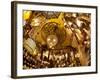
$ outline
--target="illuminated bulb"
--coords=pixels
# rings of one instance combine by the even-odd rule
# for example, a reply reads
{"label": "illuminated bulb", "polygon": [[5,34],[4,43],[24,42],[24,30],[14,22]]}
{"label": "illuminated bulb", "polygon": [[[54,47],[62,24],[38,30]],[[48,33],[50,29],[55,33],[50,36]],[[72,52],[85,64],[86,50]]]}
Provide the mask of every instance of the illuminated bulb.
{"label": "illuminated bulb", "polygon": [[68,23],[70,27],[72,24],[73,23],[69,21]]}
{"label": "illuminated bulb", "polygon": [[72,16],[75,17],[76,17],[76,13],[73,13]]}
{"label": "illuminated bulb", "polygon": [[37,17],[32,19],[31,24],[31,26],[41,26],[39,25],[45,22],[45,17],[41,16],[42,17]]}
{"label": "illuminated bulb", "polygon": [[66,60],[68,57],[68,53],[65,54]]}
{"label": "illuminated bulb", "polygon": [[31,23],[31,26],[39,26],[40,25],[40,21],[37,17],[36,19],[33,19]]}
{"label": "illuminated bulb", "polygon": [[54,47],[58,42],[58,39],[56,35],[49,35],[47,38],[47,43],[50,48]]}
{"label": "illuminated bulb", "polygon": [[64,21],[64,26],[67,25],[66,21],[65,23]]}
{"label": "illuminated bulb", "polygon": [[80,56],[80,54],[79,53],[74,56],[77,58],[81,57]]}
{"label": "illuminated bulb", "polygon": [[43,55],[46,57],[48,57],[49,51],[45,51]]}
{"label": "illuminated bulb", "polygon": [[70,52],[71,56],[73,56],[73,51]]}
{"label": "illuminated bulb", "polygon": [[59,56],[59,60],[63,59],[62,58],[62,56]]}
{"label": "illuminated bulb", "polygon": [[82,22],[81,21],[77,19],[76,22],[79,28],[80,26],[81,28]]}

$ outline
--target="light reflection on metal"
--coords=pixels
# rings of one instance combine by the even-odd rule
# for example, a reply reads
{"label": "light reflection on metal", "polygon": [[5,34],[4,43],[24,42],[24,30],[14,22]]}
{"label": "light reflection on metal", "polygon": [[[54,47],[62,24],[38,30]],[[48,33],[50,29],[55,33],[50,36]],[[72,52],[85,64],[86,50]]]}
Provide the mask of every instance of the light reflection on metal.
{"label": "light reflection on metal", "polygon": [[[89,66],[90,63],[91,65],[90,56],[90,41],[91,37],[90,36],[90,32],[91,14],[85,13],[81,14],[83,13],[65,12],[47,12],[37,11],[33,12],[31,11],[27,12],[28,11],[24,12],[24,21],[25,23],[23,29],[24,27],[24,34],[23,32],[24,38],[24,50],[23,48],[24,53],[24,57],[23,68],[25,69],[40,68],[44,68],[61,67],[66,67],[83,66]],[[31,63],[29,61],[30,59]],[[86,63],[89,62],[88,64]],[[31,14],[31,18],[30,16]]]}

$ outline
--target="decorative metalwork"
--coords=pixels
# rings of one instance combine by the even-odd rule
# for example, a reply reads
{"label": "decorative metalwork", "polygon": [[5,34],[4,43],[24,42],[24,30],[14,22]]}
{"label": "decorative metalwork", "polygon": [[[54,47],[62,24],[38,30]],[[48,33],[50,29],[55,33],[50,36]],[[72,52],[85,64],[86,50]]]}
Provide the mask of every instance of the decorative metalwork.
{"label": "decorative metalwork", "polygon": [[90,48],[90,41],[91,39],[90,34],[91,32],[90,27],[91,21],[90,23],[91,15],[92,14],[86,13],[79,13],[65,12],[61,12],[37,11],[24,11],[23,14],[23,18],[25,22],[25,24],[23,27],[23,39],[24,37],[23,44],[23,69],[41,68],[45,68],[62,67],[66,67],[83,66],[87,66],[91,65]]}

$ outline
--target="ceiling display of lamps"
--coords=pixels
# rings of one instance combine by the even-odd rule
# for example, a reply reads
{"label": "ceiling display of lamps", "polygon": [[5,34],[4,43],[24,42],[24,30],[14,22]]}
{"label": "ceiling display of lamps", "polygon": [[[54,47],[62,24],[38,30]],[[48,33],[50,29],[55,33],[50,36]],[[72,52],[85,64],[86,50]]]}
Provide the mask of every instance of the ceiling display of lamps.
{"label": "ceiling display of lamps", "polygon": [[88,66],[91,64],[90,57],[90,39],[91,39],[90,35],[91,29],[90,31],[90,26],[91,14],[87,13],[83,13],[65,12],[61,12],[43,11],[24,11],[23,14],[23,19],[25,23],[23,27],[23,46],[24,53],[23,56],[23,69],[42,68],[62,67],[66,67],[83,66]]}

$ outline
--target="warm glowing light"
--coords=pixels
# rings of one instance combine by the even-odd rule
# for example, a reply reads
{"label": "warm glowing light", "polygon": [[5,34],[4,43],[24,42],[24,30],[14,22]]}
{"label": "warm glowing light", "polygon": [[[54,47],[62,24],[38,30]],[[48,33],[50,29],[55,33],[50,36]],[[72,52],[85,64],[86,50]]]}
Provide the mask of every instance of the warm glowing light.
{"label": "warm glowing light", "polygon": [[50,48],[54,47],[58,42],[58,39],[56,35],[49,35],[47,38],[47,43]]}

